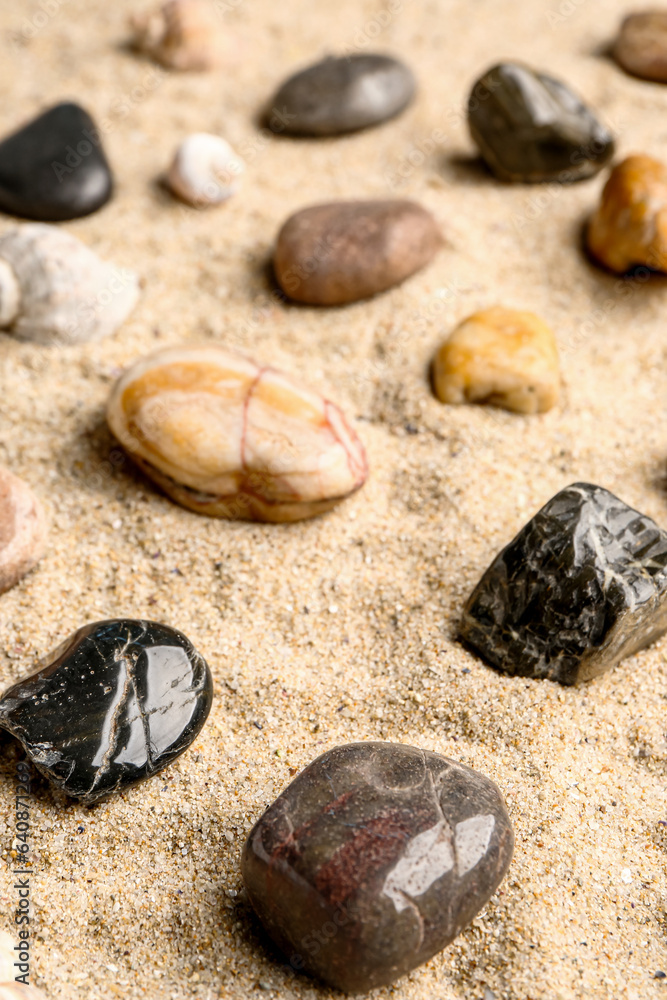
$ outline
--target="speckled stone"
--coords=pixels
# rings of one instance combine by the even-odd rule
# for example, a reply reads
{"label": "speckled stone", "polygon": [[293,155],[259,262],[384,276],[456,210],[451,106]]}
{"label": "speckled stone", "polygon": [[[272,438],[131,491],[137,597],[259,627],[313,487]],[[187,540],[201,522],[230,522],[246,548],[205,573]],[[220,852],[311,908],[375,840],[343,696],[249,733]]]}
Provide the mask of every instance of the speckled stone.
{"label": "speckled stone", "polygon": [[0,143],[0,211],[44,222],[69,220],[88,215],[102,207],[111,197],[113,185],[111,172],[102,147],[100,131],[86,111],[75,103],[61,103],[44,112]]}
{"label": "speckled stone", "polygon": [[379,54],[356,54],[339,58],[329,57],[293,75],[279,89],[266,116],[270,128],[279,133],[313,136],[331,136],[355,131],[378,124],[397,115],[411,103],[416,89],[415,79],[410,69],[397,59]]}
{"label": "speckled stone", "polygon": [[667,628],[667,534],[652,521],[603,488],[579,482],[559,492],[528,523],[490,565],[465,605],[460,635],[491,664],[506,673],[536,678],[546,678],[570,685],[593,678],[655,641]]}
{"label": "speckled stone", "polygon": [[46,533],[46,525],[41,506],[27,484],[4,468],[0,467],[0,594],[13,586],[36,565],[44,552]]}
{"label": "speckled stone", "polygon": [[275,275],[283,291],[293,300],[312,305],[341,305],[371,297],[400,283],[429,263],[443,244],[441,233],[431,213],[412,200],[343,201],[310,206],[289,217],[279,232],[274,255]]}
{"label": "speckled stone", "polygon": [[10,688],[0,700],[0,726],[21,742],[29,758],[47,778],[69,795],[90,803],[160,772],[191,745],[207,719],[212,700],[212,679],[207,664],[185,636],[173,628],[155,622],[117,619],[88,624],[72,634],[36,672]]}
{"label": "speckled stone", "polygon": [[243,877],[251,901],[266,928],[296,970],[305,970],[336,989],[356,993],[391,983],[437,953],[453,939],[491,897],[509,867],[515,838],[499,788],[485,776],[438,754],[398,744],[366,742],[338,747],[320,756],[295,779],[262,816],[249,835],[242,858]]}
{"label": "speckled stone", "polygon": [[641,78],[662,83],[667,82],[667,10],[653,10],[630,14],[623,21],[613,48],[614,57],[621,67],[630,73]]}
{"label": "speckled stone", "polygon": [[517,63],[502,63],[488,70],[474,85],[468,104],[468,118],[471,134],[488,166],[501,179],[512,182],[570,182],[593,176],[613,157],[614,139],[608,129],[599,122],[591,110],[561,81]]}

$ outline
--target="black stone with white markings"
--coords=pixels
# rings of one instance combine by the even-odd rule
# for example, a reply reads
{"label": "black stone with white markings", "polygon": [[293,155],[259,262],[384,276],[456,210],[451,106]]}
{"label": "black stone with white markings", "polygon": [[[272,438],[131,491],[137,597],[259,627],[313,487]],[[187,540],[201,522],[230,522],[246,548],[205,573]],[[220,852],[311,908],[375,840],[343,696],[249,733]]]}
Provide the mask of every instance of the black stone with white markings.
{"label": "black stone with white markings", "polygon": [[465,606],[460,635],[490,663],[508,674],[555,680],[570,685],[585,681],[612,668],[617,663],[653,642],[667,630],[667,534],[652,521],[601,487],[580,482],[561,491],[546,504],[496,558],[485,573]]}
{"label": "black stone with white markings", "polygon": [[368,53],[337,58],[329,57],[290,77],[280,88],[267,115],[268,126],[275,132],[311,136],[329,136],[347,133],[378,124],[399,114],[413,99],[416,88],[415,79],[410,69],[400,61],[385,55]]}
{"label": "black stone with white markings", "polygon": [[40,771],[69,795],[90,802],[156,774],[189,747],[205,723],[212,703],[212,679],[206,662],[182,633],[163,624],[118,618],[91,624],[79,629],[57,649],[45,666],[7,691],[0,701],[0,726],[17,738]]}
{"label": "black stone with white markings", "polygon": [[69,220],[88,215],[103,206],[111,197],[113,186],[112,175],[102,147],[99,129],[86,111],[75,103],[61,103],[48,110],[0,143],[0,211],[44,222]]}
{"label": "black stone with white markings", "polygon": [[517,63],[502,63],[487,71],[474,86],[468,102],[468,120],[472,137],[491,170],[501,179],[513,182],[571,182],[592,176],[610,161],[614,153],[614,141],[610,132],[584,103],[561,81]]}
{"label": "black stone with white markings", "polygon": [[500,790],[489,778],[457,762],[428,751],[397,744],[368,742],[341,746],[328,751],[305,768],[266,811],[249,835],[242,858],[242,874],[252,905],[294,969],[308,971],[336,989],[357,993],[390,983],[442,950],[487,902],[503,878],[513,855],[514,835]]}

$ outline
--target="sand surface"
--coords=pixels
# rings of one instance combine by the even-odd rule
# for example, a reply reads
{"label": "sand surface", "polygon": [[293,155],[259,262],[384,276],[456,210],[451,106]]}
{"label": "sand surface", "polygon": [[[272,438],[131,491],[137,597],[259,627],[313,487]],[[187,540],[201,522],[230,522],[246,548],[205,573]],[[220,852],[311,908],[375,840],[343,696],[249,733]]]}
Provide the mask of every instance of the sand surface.
{"label": "sand surface", "polygon": [[[30,483],[47,508],[51,529],[48,553],[36,571],[0,600],[0,684],[12,684],[79,625],[109,616],[151,617],[184,630],[212,665],[217,695],[209,723],[189,751],[163,775],[93,809],[70,803],[36,779],[32,806],[34,980],[52,999],[276,997],[320,1000],[333,995],[305,978],[290,977],[251,916],[238,873],[242,844],[252,824],[298,769],[334,744],[367,739],[406,742],[454,757],[494,778],[505,794],[517,835],[515,858],[501,890],[450,948],[380,996],[411,1000],[483,1000],[486,988],[501,1000],[655,1000],[667,989],[653,974],[667,967],[667,639],[579,690],[499,676],[455,642],[461,604],[498,549],[560,488],[579,479],[599,483],[667,526],[667,279],[625,284],[587,264],[579,249],[582,223],[598,199],[602,176],[569,188],[508,186],[495,182],[476,163],[461,112],[469,84],[498,58],[520,57],[569,81],[614,126],[620,155],[642,150],[667,160],[667,88],[629,78],[603,54],[629,4],[620,0],[395,0],[391,2],[231,0],[218,4],[229,36],[228,69],[205,75],[171,75],[126,51],[128,0],[48,0],[0,5],[0,135],[58,99],[79,98],[104,126],[118,194],[101,212],[65,226],[99,253],[142,274],[144,289],[137,311],[116,335],[101,343],[45,351],[0,334],[0,461]],[[105,397],[122,368],[156,347],[201,340],[229,345],[299,375],[347,407],[368,450],[372,472],[366,487],[328,516],[291,527],[210,521],[180,509],[153,489],[118,452],[104,424]],[[291,211],[321,199],[412,196],[435,212],[448,241],[432,267],[371,302],[326,311],[285,306],[272,298],[265,267],[278,226]],[[559,407],[542,417],[526,418],[484,408],[442,406],[430,393],[426,366],[444,335],[466,314],[497,302],[536,311],[556,329],[565,382]],[[318,57],[350,48],[396,52],[414,66],[422,88],[417,103],[399,119],[366,133],[333,141],[295,141],[265,136],[256,114],[284,75]],[[201,213],[178,205],[156,183],[180,137],[199,129],[221,133],[247,161],[244,188],[227,206]],[[0,742],[0,930],[13,928],[13,786],[17,748]]]}

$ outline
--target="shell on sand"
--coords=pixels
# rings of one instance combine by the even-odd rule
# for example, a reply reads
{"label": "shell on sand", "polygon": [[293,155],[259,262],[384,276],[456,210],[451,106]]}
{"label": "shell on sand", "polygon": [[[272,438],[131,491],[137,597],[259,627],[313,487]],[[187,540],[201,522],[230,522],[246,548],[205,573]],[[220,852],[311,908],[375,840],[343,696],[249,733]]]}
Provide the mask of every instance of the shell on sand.
{"label": "shell on sand", "polygon": [[300,520],[322,513],[362,486],[368,473],[364,448],[338,406],[278,371],[222,349],[203,345],[168,348],[141,359],[120,378],[112,391],[107,410],[109,427],[134,460],[166,493],[185,507],[210,516],[279,522]]}
{"label": "shell on sand", "polygon": [[213,4],[204,0],[169,0],[160,7],[152,11],[131,17],[131,26],[135,33],[134,48],[149,55],[165,67],[178,70],[207,70],[221,63],[223,38],[222,29]]}
{"label": "shell on sand", "polygon": [[56,226],[39,223],[29,223],[13,229],[0,238],[0,326],[21,340],[64,345],[100,339],[114,332],[128,316],[138,300],[138,279],[134,272],[108,264],[76,238]]}
{"label": "shell on sand", "polygon": [[239,179],[244,170],[244,163],[225,140],[218,136],[206,133],[194,133],[183,140],[176,152],[167,175],[167,182],[172,192],[187,203],[197,207],[219,204],[233,195],[237,191]]}

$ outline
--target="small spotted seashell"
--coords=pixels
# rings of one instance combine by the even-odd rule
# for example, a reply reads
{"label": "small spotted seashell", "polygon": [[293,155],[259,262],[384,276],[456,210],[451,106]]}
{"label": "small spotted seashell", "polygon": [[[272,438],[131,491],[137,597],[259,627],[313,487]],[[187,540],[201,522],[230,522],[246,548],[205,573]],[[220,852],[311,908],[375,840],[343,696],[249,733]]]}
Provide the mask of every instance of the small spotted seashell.
{"label": "small spotted seashell", "polygon": [[293,521],[321,514],[361,487],[368,473],[364,448],[338,406],[280,372],[216,346],[172,347],[141,359],[122,376],[113,389],[106,411],[110,429],[143,471],[177,502],[192,510],[212,516],[278,522]]}
{"label": "small spotted seashell", "polygon": [[228,199],[237,190],[239,178],[244,169],[244,164],[225,140],[215,135],[204,133],[195,133],[186,138],[177,150],[167,176],[167,182],[172,192],[186,202],[196,207],[218,204]]}
{"label": "small spotted seashell", "polygon": [[223,41],[221,22],[217,16],[214,4],[208,0],[169,0],[158,9],[146,14],[135,16],[131,19],[131,25],[135,32],[134,47],[141,52],[145,52],[167,68],[179,70],[207,70],[220,64]]}
{"label": "small spotted seashell", "polygon": [[45,344],[71,344],[100,339],[114,332],[135,306],[138,296],[138,278],[132,271],[106,263],[76,238],[56,226],[39,223],[29,223],[11,230],[0,238],[0,327],[20,339]]}

